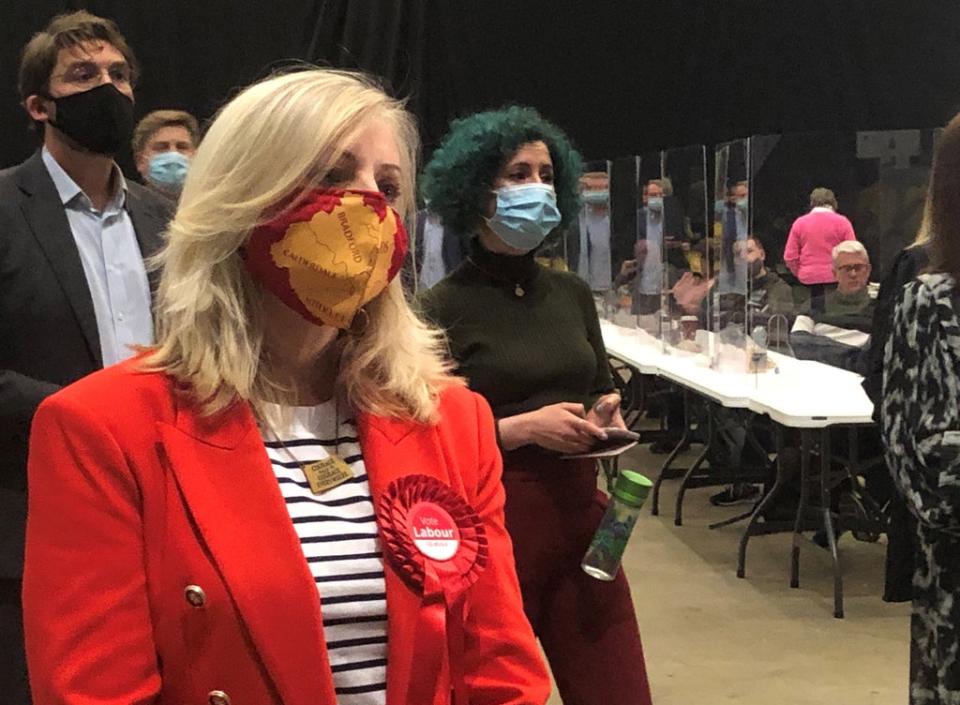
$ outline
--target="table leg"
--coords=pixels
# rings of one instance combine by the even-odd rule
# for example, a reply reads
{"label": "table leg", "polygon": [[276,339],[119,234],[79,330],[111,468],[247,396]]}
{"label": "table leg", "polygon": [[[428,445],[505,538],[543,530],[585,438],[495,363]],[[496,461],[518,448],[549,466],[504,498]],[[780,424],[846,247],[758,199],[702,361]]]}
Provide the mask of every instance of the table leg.
{"label": "table leg", "polygon": [[666,478],[668,474],[670,466],[680,452],[680,449],[688,442],[690,435],[689,392],[686,388],[683,389],[684,421],[684,431],[678,443],[667,457],[663,464],[659,475],[653,486],[652,495],[651,514],[655,516],[659,514],[659,498],[661,485]]}
{"label": "table leg", "polygon": [[820,499],[822,508],[823,522],[833,563],[834,581],[834,617],[843,619],[843,590],[837,541],[833,526],[830,498],[830,469],[831,465],[830,446],[830,427],[824,427],[821,432],[821,438]]}
{"label": "table leg", "polygon": [[629,410],[628,415],[631,421],[626,425],[632,429],[640,420],[644,412],[644,397],[642,376],[637,369],[630,366],[626,366],[630,373],[630,378],[626,385],[626,390],[629,392],[628,397],[628,404]]}
{"label": "table leg", "polygon": [[712,530],[723,528],[749,518],[753,516],[759,503],[755,503],[754,508],[742,513],[717,522],[712,523],[708,525],[708,528]]}
{"label": "table leg", "polygon": [[[675,509],[675,518],[674,522],[676,526],[682,526],[682,507],[685,494],[689,481],[699,470],[707,456],[712,444],[712,432],[708,432],[708,440],[700,454],[692,464],[685,474],[681,481],[676,500]],[[712,426],[712,422],[707,423]]]}
{"label": "table leg", "polygon": [[770,464],[767,452],[753,430],[753,422],[757,417],[752,414],[746,414],[744,418],[745,436],[745,445],[751,445],[760,457],[764,458],[764,470],[765,476],[769,471]]}
{"label": "table leg", "polygon": [[859,426],[849,426],[849,437],[848,458],[851,476],[855,479],[859,475],[860,471],[859,444]]}
{"label": "table leg", "polygon": [[783,438],[783,429],[777,424],[775,437],[777,456],[775,481],[770,491],[757,505],[750,516],[750,520],[741,536],[738,553],[737,578],[745,578],[745,566],[747,545],[753,528],[769,505],[775,500],[786,481],[786,474],[783,468],[782,456],[784,443]]}
{"label": "table leg", "polygon": [[622,370],[628,370],[633,378],[632,368],[623,363],[614,364],[616,359],[608,356],[608,367],[616,389],[621,395],[621,414],[627,428],[630,428],[633,422],[632,415],[634,410],[633,399],[634,395],[631,389],[632,385],[626,378]]}
{"label": "table leg", "polygon": [[790,586],[794,588],[799,588],[799,570],[800,548],[802,537],[801,531],[806,509],[809,478],[811,447],[811,430],[804,427],[801,431],[800,486],[800,494],[795,521],[791,555],[791,575]]}

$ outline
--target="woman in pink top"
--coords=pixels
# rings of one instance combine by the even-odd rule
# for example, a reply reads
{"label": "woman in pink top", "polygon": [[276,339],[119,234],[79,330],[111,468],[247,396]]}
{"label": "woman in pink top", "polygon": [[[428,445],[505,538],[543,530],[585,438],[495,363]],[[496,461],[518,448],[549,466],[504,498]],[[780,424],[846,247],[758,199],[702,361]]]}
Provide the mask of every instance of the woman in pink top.
{"label": "woman in pink top", "polygon": [[837,203],[834,193],[829,189],[820,187],[813,190],[810,195],[810,212],[798,218],[791,227],[784,254],[784,262],[801,283],[810,286],[832,284],[836,282],[832,266],[832,252],[834,247],[843,241],[856,239],[852,225],[846,217],[836,213]]}

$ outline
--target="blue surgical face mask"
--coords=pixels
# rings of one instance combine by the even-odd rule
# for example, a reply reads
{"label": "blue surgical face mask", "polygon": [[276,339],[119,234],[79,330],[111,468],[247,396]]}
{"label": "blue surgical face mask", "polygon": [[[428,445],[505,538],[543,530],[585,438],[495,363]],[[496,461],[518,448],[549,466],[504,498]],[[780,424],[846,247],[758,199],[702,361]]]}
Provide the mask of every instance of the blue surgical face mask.
{"label": "blue surgical face mask", "polygon": [[552,185],[538,183],[505,186],[495,191],[496,197],[496,213],[486,221],[493,232],[506,244],[515,249],[529,251],[539,246],[550,232],[561,222],[561,215],[556,203],[556,195]]}
{"label": "blue surgical face mask", "polygon": [[584,203],[592,205],[606,205],[609,199],[609,190],[588,190],[581,193],[581,197]]}
{"label": "blue surgical face mask", "polygon": [[153,155],[149,161],[147,177],[149,181],[166,190],[179,190],[182,186],[188,170],[190,162],[189,158],[177,151],[168,151]]}
{"label": "blue surgical face mask", "polygon": [[748,207],[748,198],[744,197],[736,201],[736,208],[742,211],[747,211]]}
{"label": "blue surgical face mask", "polygon": [[652,212],[658,213],[663,211],[663,197],[649,197],[646,204],[648,209]]}

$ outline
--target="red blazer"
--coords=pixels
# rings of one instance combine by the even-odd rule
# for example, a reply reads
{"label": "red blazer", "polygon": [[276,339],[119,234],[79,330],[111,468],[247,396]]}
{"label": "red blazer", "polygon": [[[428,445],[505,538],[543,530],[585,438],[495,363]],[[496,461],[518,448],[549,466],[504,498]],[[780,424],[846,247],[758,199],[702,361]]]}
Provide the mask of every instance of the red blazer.
{"label": "red blazer", "polygon": [[[323,635],[320,600],[248,404],[239,403],[211,419],[201,418],[194,407],[175,395],[170,377],[137,372],[127,363],[92,374],[43,402],[33,422],[29,460],[29,511],[23,593],[27,653],[35,705],[216,705],[215,691],[224,691],[233,705],[337,705]],[[470,705],[544,703],[549,693],[548,677],[522,606],[509,538],[504,527],[501,460],[495,444],[491,412],[479,396],[459,387],[442,394],[439,424],[430,426],[361,414],[358,427],[374,502],[392,479],[417,472],[437,477],[465,498],[484,520],[492,556],[486,571],[466,595],[464,664]],[[386,563],[388,644],[387,705],[404,705],[414,654],[414,628],[421,600]],[[184,594],[188,585],[201,586],[206,598],[202,608],[191,606]],[[445,666],[434,703],[450,703],[449,677]]]}

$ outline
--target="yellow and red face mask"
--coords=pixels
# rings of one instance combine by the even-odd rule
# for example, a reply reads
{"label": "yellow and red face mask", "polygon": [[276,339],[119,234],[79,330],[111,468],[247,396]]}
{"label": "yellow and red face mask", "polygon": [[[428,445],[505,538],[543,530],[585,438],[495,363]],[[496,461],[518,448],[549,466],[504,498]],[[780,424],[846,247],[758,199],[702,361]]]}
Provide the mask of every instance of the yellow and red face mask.
{"label": "yellow and red face mask", "polygon": [[260,284],[309,321],[344,329],[349,327],[359,310],[382,292],[401,269],[408,247],[408,238],[401,219],[382,193],[356,190],[323,189],[314,191],[297,207],[254,229],[241,253],[249,273]]}

